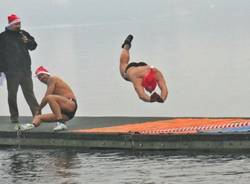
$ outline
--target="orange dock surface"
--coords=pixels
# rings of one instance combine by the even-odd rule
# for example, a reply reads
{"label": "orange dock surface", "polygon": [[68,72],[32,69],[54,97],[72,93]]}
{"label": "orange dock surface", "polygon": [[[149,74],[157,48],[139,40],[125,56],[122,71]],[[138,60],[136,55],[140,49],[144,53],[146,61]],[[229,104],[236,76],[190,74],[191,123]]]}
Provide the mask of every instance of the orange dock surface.
{"label": "orange dock surface", "polygon": [[[250,151],[250,118],[201,118],[170,118],[166,117],[162,118],[142,117],[91,117],[75,118],[73,122],[68,124],[69,129],[61,132],[53,132],[53,123],[43,124],[37,128],[32,129],[28,131],[19,132],[14,129],[14,125],[10,124],[8,116],[0,118],[1,123],[0,140],[0,146],[27,147],[34,147],[55,148],[60,147],[72,149],[72,148],[89,149],[118,149],[141,150],[193,150],[234,151]],[[29,122],[24,117],[23,122]]]}
{"label": "orange dock surface", "polygon": [[171,119],[163,120],[156,121],[133,124],[128,124],[116,126],[105,127],[99,128],[83,129],[73,130],[73,132],[92,133],[129,133],[152,134],[198,134],[196,133],[217,129],[246,127],[250,126],[250,119],[246,118],[175,118]]}

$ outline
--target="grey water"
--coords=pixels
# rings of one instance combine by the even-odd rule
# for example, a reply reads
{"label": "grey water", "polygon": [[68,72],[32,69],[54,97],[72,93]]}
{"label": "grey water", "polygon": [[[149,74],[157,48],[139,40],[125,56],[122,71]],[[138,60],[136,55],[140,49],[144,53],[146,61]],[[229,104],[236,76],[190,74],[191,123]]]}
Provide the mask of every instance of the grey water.
{"label": "grey water", "polygon": [[111,150],[76,150],[54,149],[26,149],[2,148],[0,151],[0,167],[1,183],[5,183],[28,184],[32,183],[47,184],[78,184],[85,183],[132,184],[136,183],[147,184],[160,184],[199,183],[205,184],[216,183],[236,183],[245,184],[249,183],[250,175],[250,153],[192,153],[177,151],[171,151],[157,152],[145,151],[141,152],[137,151]]}

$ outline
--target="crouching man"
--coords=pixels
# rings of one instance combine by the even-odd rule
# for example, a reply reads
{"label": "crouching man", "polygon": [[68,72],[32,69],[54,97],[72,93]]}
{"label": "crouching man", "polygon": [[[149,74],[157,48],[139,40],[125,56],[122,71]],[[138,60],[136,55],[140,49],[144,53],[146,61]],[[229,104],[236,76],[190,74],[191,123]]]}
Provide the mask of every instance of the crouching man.
{"label": "crouching man", "polygon": [[[77,103],[76,98],[72,90],[69,85],[64,82],[63,80],[58,77],[54,76],[51,76],[47,69],[42,66],[41,66],[39,67],[38,67],[35,73],[38,79],[43,83],[47,85],[47,90],[39,106],[39,109],[33,119],[32,123],[28,123],[26,124],[20,125],[20,130],[28,130],[37,127],[42,123],[40,122],[57,122],[57,126],[52,130],[57,131],[68,129],[64,122],[68,121],[73,118],[76,112],[77,108]],[[41,111],[48,103],[52,111],[52,113],[46,114],[42,114]]]}

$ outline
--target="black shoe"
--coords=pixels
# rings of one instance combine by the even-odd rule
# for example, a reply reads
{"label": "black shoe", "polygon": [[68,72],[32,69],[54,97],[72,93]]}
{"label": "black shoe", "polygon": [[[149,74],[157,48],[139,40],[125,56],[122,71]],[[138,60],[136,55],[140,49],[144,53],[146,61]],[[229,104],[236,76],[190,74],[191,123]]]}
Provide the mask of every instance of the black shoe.
{"label": "black shoe", "polygon": [[133,39],[133,35],[128,35],[123,44],[122,43],[122,48],[126,47],[124,46],[127,45],[128,45],[128,50],[131,46],[131,43]]}

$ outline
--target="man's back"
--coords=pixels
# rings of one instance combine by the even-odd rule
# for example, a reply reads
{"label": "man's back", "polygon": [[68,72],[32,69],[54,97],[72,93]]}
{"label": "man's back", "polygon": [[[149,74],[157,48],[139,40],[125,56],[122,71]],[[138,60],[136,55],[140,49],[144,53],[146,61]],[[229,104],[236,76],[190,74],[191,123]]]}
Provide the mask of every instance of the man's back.
{"label": "man's back", "polygon": [[53,93],[54,94],[66,97],[66,98],[75,99],[75,96],[72,90],[66,82],[65,82],[60,78],[56,76],[51,76],[49,80],[51,80],[48,83],[48,88],[50,84],[55,85],[55,87]]}

